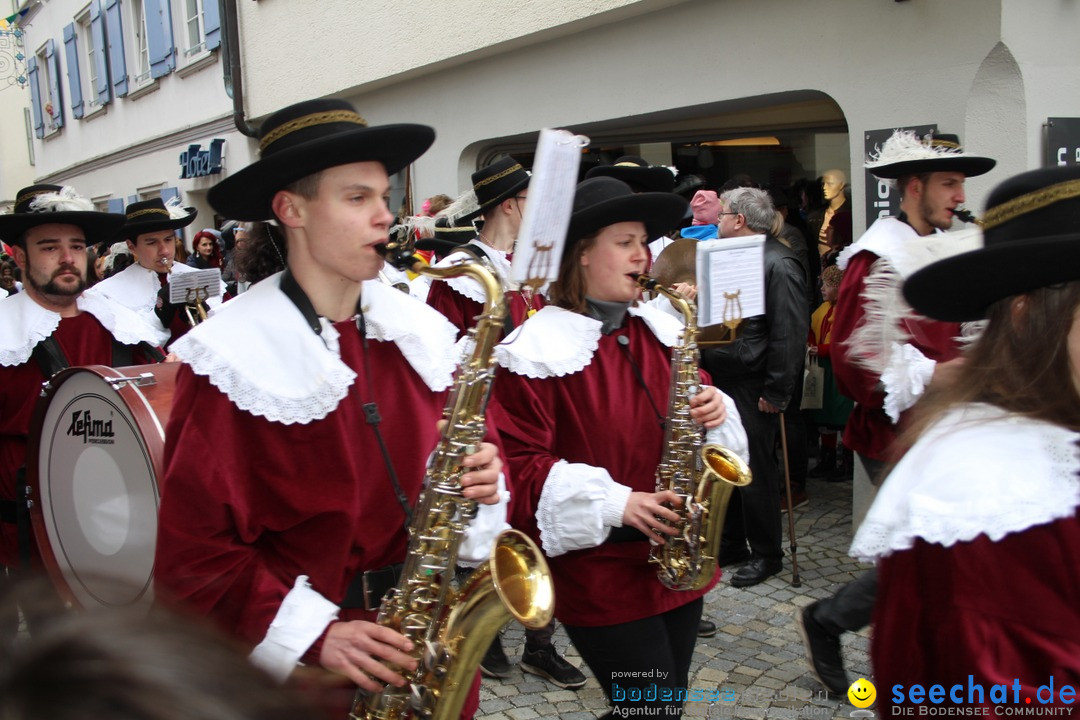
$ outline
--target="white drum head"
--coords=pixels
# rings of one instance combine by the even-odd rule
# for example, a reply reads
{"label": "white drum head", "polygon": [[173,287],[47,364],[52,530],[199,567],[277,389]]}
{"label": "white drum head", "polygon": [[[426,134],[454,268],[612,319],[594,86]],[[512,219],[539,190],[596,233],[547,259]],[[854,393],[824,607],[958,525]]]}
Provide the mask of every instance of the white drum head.
{"label": "white drum head", "polygon": [[[86,370],[68,375],[52,393],[44,417],[38,451],[38,485],[34,500],[41,504],[41,516],[50,545],[41,549],[56,583],[62,581],[81,607],[122,606],[151,601],[159,497],[152,459],[142,432],[156,432],[163,443],[164,432],[141,392],[129,390],[124,398],[96,372]],[[124,399],[144,403],[155,427],[140,427]]]}

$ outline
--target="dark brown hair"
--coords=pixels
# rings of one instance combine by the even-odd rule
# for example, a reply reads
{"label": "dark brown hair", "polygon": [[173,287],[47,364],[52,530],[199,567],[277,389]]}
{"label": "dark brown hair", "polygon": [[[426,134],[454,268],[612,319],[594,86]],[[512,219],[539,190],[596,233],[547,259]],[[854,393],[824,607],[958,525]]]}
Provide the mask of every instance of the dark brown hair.
{"label": "dark brown hair", "polygon": [[561,262],[557,280],[552,283],[549,289],[548,295],[550,303],[559,307],[583,314],[586,310],[586,299],[587,284],[581,260],[584,253],[595,244],[598,233],[594,233],[575,242],[569,250],[564,252]]}
{"label": "dark brown hair", "polygon": [[277,229],[265,222],[252,222],[250,226],[246,243],[237,246],[234,257],[234,264],[237,271],[247,281],[253,284],[273,274],[284,270],[288,255],[286,242]]}
{"label": "dark brown hair", "polygon": [[952,406],[963,403],[988,403],[1014,413],[1080,431],[1080,396],[1074,384],[1067,339],[1080,303],[1080,280],[1052,287],[1038,289],[1022,295],[1024,306],[1013,311],[1013,297],[1000,300],[989,307],[987,327],[966,354],[966,360],[955,382],[943,389],[932,388],[918,405],[912,426],[901,439],[901,448],[909,447],[923,430]]}

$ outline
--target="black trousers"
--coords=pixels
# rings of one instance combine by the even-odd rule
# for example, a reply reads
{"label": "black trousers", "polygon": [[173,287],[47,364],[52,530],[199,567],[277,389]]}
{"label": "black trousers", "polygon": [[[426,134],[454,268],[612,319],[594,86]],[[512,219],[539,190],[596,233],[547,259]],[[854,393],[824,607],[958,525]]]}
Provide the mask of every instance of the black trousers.
{"label": "black trousers", "polygon": [[[871,623],[876,597],[878,576],[876,566],[866,571],[856,579],[842,587],[831,597],[819,602],[813,611],[813,618],[831,633],[837,635],[847,632],[858,631]],[[880,479],[886,467],[886,463],[868,458],[860,458],[870,477]]]}
{"label": "black trousers", "polygon": [[758,408],[758,401],[763,390],[763,379],[739,378],[737,383],[725,384],[720,388],[734,399],[748,438],[751,471],[754,479],[749,485],[738,488],[732,496],[725,520],[722,541],[725,551],[737,550],[749,546],[754,557],[779,560],[783,558],[780,495],[782,476],[775,452],[775,444],[779,434],[779,414],[763,413]]}
{"label": "black trousers", "polygon": [[[689,679],[689,670],[704,602],[699,598],[687,604],[664,613],[639,620],[614,625],[589,627],[564,625],[569,637],[596,678],[613,706],[627,708],[649,708],[638,715],[643,717],[680,718]],[[664,700],[664,689],[669,689],[668,699]]]}

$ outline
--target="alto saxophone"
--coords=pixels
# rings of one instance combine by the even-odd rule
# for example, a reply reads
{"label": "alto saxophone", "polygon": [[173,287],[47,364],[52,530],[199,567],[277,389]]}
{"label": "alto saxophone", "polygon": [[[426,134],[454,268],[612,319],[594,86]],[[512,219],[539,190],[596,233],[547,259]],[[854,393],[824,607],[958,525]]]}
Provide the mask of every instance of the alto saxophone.
{"label": "alto saxophone", "polygon": [[717,444],[705,443],[705,429],[694,423],[690,416],[690,399],[700,391],[699,354],[697,344],[696,305],[677,292],[642,274],[637,279],[641,288],[661,293],[682,313],[685,325],[678,345],[672,349],[669,400],[662,457],[657,469],[656,491],[673,490],[683,502],[673,510],[680,518],[674,526],[679,530],[678,534],[668,537],[664,545],[653,545],[649,560],[658,564],[658,577],[662,584],[673,590],[695,590],[705,587],[715,575],[725,513],[734,488],[750,484],[752,477],[749,467],[735,452]]}
{"label": "alto saxophone", "polygon": [[458,553],[467,523],[477,514],[477,502],[462,497],[463,458],[474,452],[485,436],[485,411],[494,375],[493,350],[502,330],[506,305],[500,281],[479,262],[469,261],[447,268],[432,268],[412,259],[413,243],[403,239],[382,247],[390,262],[436,278],[468,275],[482,284],[486,297],[484,312],[469,334],[474,348],[459,370],[444,413],[447,422],[426,474],[424,487],[410,524],[408,549],[400,581],[383,599],[376,622],[402,634],[414,644],[413,657],[419,662],[403,688],[388,686],[376,693],[358,691],[349,717],[360,720],[412,718],[451,720],[458,718],[483,655],[502,626],[512,618],[533,629],[549,624],[553,611],[554,589],[546,560],[533,541],[517,530],[507,530],[498,537],[489,559],[474,571],[467,582],[456,591],[452,586]]}

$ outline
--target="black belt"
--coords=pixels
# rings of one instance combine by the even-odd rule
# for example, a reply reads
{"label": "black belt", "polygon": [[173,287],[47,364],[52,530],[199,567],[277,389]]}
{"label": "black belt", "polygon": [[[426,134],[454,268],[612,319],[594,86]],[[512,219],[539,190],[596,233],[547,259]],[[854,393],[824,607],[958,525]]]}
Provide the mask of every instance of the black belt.
{"label": "black belt", "polygon": [[378,610],[384,597],[389,590],[397,586],[403,567],[403,562],[375,570],[360,572],[351,581],[341,605],[343,609],[357,608],[371,611]]}

